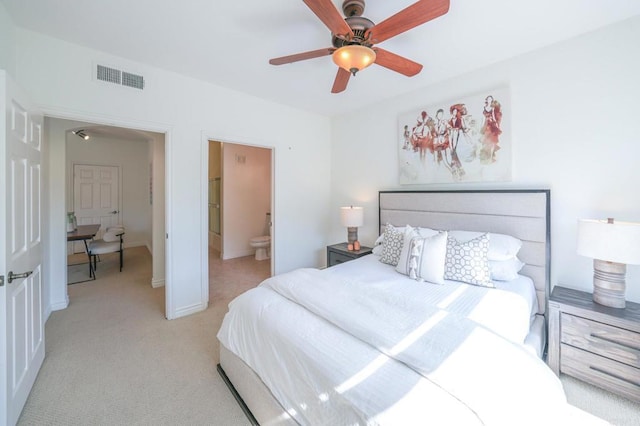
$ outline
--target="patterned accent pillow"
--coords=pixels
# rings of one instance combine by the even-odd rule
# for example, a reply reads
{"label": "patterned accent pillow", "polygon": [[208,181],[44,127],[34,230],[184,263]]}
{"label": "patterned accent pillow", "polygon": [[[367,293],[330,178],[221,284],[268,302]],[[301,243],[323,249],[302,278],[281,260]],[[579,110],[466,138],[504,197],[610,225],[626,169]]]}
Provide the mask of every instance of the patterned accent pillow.
{"label": "patterned accent pillow", "polygon": [[486,233],[466,242],[461,242],[449,235],[447,238],[447,248],[444,278],[451,280],[460,281],[480,286],[494,288],[495,284],[491,281],[490,270],[488,261],[489,237]]}
{"label": "patterned accent pillow", "polygon": [[398,229],[388,223],[385,228],[383,247],[380,259],[381,262],[395,266],[398,264],[404,241],[405,229]]}
{"label": "patterned accent pillow", "polygon": [[444,271],[447,243],[447,232],[445,231],[426,237],[405,234],[404,244],[398,265],[396,267],[396,271],[409,276],[409,278],[420,281],[426,281],[437,284],[444,284]]}

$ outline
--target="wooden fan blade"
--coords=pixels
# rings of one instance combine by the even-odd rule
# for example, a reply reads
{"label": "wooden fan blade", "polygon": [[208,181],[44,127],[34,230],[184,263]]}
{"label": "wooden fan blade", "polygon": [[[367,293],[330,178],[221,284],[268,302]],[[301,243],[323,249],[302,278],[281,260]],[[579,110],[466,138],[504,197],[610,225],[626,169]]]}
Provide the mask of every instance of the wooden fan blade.
{"label": "wooden fan blade", "polygon": [[316,50],[275,58],[269,60],[269,63],[273,65],[280,65],[320,57],[330,55],[337,49],[333,48],[325,48]]}
{"label": "wooden fan blade", "polygon": [[335,35],[339,35],[353,37],[353,32],[331,0],[303,0],[304,2],[314,13],[330,30]]}
{"label": "wooden fan blade", "polygon": [[351,75],[351,73],[339,67],[332,89],[331,93],[339,93],[345,90]]}
{"label": "wooden fan blade", "polygon": [[377,47],[373,49],[376,53],[376,58],[375,63],[391,70],[410,77],[416,75],[422,70],[423,66],[420,64],[386,50]]}
{"label": "wooden fan blade", "polygon": [[371,43],[379,43],[447,13],[449,9],[449,0],[421,0],[372,27],[368,32],[371,36]]}

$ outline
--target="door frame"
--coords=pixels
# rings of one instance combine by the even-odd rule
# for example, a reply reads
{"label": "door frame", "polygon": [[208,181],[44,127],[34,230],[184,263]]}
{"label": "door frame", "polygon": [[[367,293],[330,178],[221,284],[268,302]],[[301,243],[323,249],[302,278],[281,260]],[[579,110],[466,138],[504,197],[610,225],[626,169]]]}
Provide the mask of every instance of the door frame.
{"label": "door frame", "polygon": [[[276,222],[273,218],[277,218],[275,204],[275,191],[276,149],[275,145],[243,136],[221,135],[211,131],[202,131],[201,148],[202,152],[201,161],[201,201],[201,217],[208,217],[208,196],[209,140],[223,143],[248,146],[267,149],[271,150],[271,188],[270,193],[271,231],[271,245],[270,272],[271,276],[275,275],[275,269],[276,247],[277,241]],[[208,220],[201,222],[201,242],[202,264],[202,276],[207,279],[203,283],[203,292],[209,299],[209,277],[208,254],[209,249],[208,240]],[[222,222],[225,218],[222,214]]]}
{"label": "door frame", "polygon": [[[133,120],[117,119],[105,116],[71,111],[61,108],[52,108],[42,107],[42,114],[46,118],[81,121],[101,125],[105,125],[164,134],[165,172],[164,178],[165,182],[165,235],[171,235],[172,212],[171,208],[172,198],[169,190],[173,175],[172,162],[170,154],[172,145],[172,125],[154,122],[155,123]],[[56,225],[64,222],[67,213],[63,211],[67,206],[65,202],[62,209],[51,209],[49,219],[51,234],[51,242],[48,248],[50,252],[49,261],[51,265],[55,264],[66,265],[66,240],[61,234],[59,239],[55,233]],[[173,283],[172,256],[173,250],[172,239],[165,237],[165,315],[167,319],[177,318],[175,307],[173,291]],[[65,309],[69,303],[68,293],[65,276],[66,268],[62,269],[50,267],[49,281],[52,286],[57,284],[64,287],[65,301],[50,304],[50,310],[56,310]],[[67,180],[56,183],[64,185],[66,194],[68,186]],[[51,249],[58,239],[63,243]],[[63,168],[67,170],[66,161]]]}

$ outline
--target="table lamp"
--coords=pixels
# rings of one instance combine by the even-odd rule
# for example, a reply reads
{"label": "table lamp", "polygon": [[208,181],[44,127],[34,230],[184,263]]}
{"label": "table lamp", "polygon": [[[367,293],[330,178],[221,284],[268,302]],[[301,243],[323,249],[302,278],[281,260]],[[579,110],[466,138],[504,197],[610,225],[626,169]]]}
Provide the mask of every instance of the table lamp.
{"label": "table lamp", "polygon": [[625,308],[625,285],[626,264],[640,264],[640,223],[622,222],[610,218],[606,220],[589,220],[583,219],[579,220],[578,225],[577,254],[594,259],[593,301],[602,305],[617,308]]}
{"label": "table lamp", "polygon": [[[348,250],[359,250],[359,245],[357,231],[357,227],[362,226],[363,224],[363,208],[350,206],[351,207],[341,207],[341,225],[348,228]],[[358,246],[358,248],[354,247]]]}

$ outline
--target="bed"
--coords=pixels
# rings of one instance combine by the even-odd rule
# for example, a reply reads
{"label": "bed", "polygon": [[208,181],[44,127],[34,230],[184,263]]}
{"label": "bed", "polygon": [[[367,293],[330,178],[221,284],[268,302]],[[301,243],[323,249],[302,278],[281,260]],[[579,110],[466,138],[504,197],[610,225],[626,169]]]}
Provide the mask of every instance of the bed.
{"label": "bed", "polygon": [[[567,405],[560,382],[543,361],[546,342],[546,305],[550,284],[550,192],[546,190],[504,190],[496,191],[380,191],[379,196],[380,237],[372,255],[323,270],[304,268],[269,278],[259,286],[234,299],[217,335],[221,342],[219,372],[253,424],[521,424],[575,420],[591,423],[599,421]],[[469,263],[455,261],[457,252],[474,251],[484,256],[480,274],[467,279]],[[506,262],[517,257],[517,271],[509,270],[508,280],[500,279]]]}

